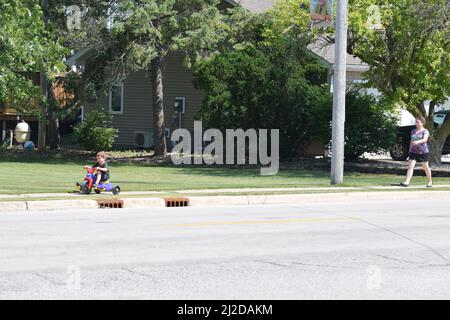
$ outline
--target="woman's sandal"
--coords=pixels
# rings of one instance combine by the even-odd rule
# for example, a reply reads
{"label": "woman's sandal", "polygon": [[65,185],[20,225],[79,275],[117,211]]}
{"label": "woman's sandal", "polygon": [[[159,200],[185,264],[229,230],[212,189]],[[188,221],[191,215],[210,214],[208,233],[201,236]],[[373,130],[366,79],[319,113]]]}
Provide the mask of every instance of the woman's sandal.
{"label": "woman's sandal", "polygon": [[432,188],[432,184],[429,184],[425,187],[428,188]]}
{"label": "woman's sandal", "polygon": [[403,182],[402,183],[401,181],[400,186],[405,187],[409,187],[409,184],[407,184]]}

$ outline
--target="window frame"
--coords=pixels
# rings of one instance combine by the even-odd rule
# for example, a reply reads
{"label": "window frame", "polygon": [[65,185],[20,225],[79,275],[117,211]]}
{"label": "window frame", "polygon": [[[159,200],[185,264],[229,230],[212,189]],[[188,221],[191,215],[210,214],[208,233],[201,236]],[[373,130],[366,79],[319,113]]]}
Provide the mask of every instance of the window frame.
{"label": "window frame", "polygon": [[83,104],[81,107],[81,112],[80,119],[81,121],[79,122],[83,122],[85,119],[85,109]]}
{"label": "window frame", "polygon": [[[122,115],[124,110],[124,85],[123,81],[118,84],[117,84],[110,86],[109,91],[109,112],[114,115]],[[120,85],[121,96],[120,111],[118,111],[112,110],[112,91],[113,87],[119,87]]]}

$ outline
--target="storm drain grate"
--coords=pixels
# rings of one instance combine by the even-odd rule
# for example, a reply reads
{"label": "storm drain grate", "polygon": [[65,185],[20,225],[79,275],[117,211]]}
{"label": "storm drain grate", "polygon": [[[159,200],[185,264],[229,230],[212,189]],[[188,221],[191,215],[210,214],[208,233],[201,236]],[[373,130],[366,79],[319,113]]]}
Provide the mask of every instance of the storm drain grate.
{"label": "storm drain grate", "polygon": [[123,200],[97,200],[97,202],[99,206],[99,208],[113,208],[111,209],[118,208],[123,208]]}
{"label": "storm drain grate", "polygon": [[189,199],[187,198],[164,198],[166,207],[185,207],[189,206]]}

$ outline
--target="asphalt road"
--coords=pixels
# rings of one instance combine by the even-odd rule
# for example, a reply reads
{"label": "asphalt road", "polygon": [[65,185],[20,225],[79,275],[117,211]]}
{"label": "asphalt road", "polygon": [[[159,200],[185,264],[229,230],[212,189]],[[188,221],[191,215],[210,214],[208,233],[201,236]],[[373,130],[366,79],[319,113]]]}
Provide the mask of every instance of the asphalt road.
{"label": "asphalt road", "polygon": [[0,213],[0,299],[11,299],[259,299],[450,299],[450,199],[432,201],[426,200],[406,201],[316,203],[276,206],[181,208],[130,210],[125,209],[48,213]]}

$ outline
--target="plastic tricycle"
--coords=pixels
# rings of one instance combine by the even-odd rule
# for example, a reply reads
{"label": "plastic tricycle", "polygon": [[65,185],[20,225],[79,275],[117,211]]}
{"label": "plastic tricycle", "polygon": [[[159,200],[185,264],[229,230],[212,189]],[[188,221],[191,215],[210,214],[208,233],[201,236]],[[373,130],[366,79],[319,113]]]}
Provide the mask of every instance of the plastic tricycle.
{"label": "plastic tricycle", "polygon": [[82,194],[90,194],[93,189],[95,193],[99,194],[102,192],[111,192],[115,195],[120,193],[120,187],[112,184],[107,181],[102,181],[96,186],[94,186],[94,181],[95,183],[97,177],[96,172],[98,171],[94,168],[87,166],[85,166],[87,173],[85,178],[82,183],[76,183],[76,185]]}

